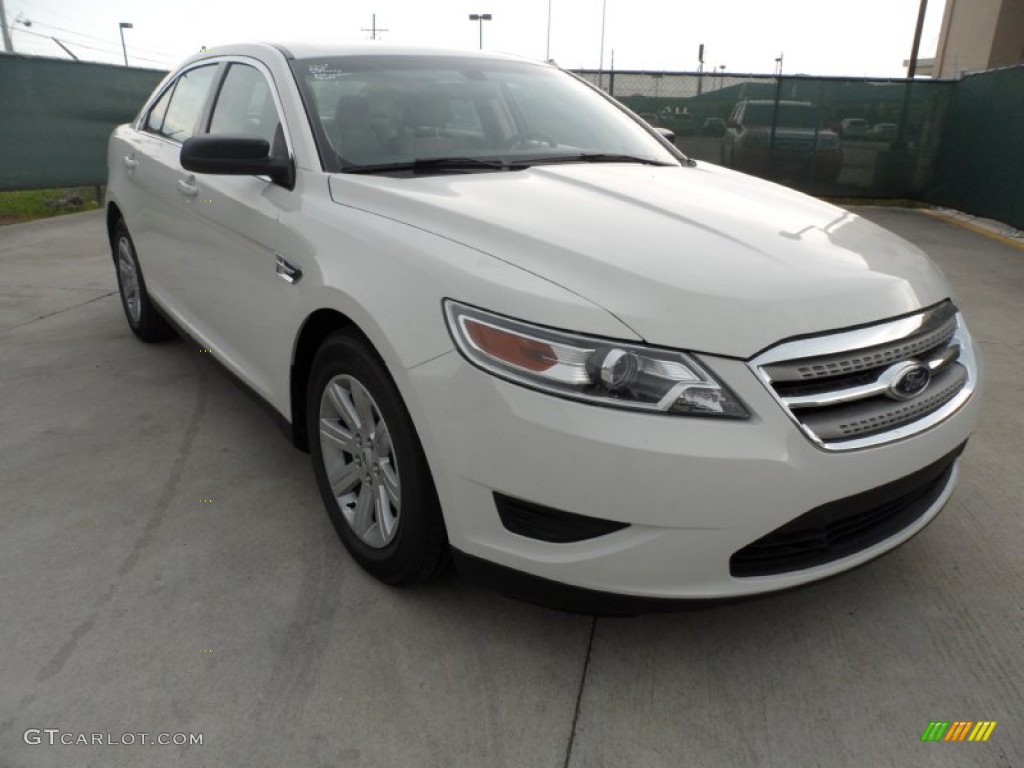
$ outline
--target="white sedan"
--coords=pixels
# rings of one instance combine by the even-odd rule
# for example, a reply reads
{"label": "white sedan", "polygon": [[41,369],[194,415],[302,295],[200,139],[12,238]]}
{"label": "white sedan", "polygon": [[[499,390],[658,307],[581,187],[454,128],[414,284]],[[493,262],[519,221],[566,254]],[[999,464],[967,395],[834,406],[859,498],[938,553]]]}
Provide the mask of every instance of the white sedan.
{"label": "white sedan", "polygon": [[920,250],[849,212],[745,175],[689,160],[629,111],[574,76],[549,65],[487,54],[379,47],[258,44],[220,48],[191,57],[159,86],[133,123],[116,128],[109,143],[108,230],[127,322],[141,340],[154,343],[181,331],[204,348],[276,412],[297,447],[311,452],[318,489],[341,540],[359,565],[390,585],[423,582],[453,560],[463,574],[506,591],[583,610],[628,610],[686,599],[737,597],[797,586],[857,566],[909,539],[935,517],[953,490],[960,453],[978,416],[979,371],[974,347],[945,279]]}

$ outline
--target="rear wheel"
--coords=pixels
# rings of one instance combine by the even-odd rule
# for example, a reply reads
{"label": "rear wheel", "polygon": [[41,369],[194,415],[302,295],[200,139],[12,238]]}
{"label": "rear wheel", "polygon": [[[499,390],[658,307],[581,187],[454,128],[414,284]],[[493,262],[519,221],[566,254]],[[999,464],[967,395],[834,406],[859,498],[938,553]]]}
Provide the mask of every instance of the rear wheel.
{"label": "rear wheel", "polygon": [[307,426],[315,474],[328,514],[344,546],[364,569],[387,584],[402,585],[427,581],[447,562],[447,538],[437,497],[423,451],[399,393],[382,363],[367,343],[353,332],[339,332],[327,339],[314,360],[307,397]]}
{"label": "rear wheel", "polygon": [[175,336],[174,331],[152,303],[148,295],[137,257],[133,241],[123,220],[116,225],[112,245],[117,270],[118,286],[123,308],[130,327],[137,337],[146,342],[157,342],[169,339]]}

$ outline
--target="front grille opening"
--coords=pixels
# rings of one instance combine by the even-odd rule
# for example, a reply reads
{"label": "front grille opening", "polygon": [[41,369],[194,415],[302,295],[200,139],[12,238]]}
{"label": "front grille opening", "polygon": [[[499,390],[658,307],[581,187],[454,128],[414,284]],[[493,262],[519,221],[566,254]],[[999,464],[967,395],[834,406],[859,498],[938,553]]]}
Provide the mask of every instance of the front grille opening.
{"label": "front grille opening", "polygon": [[[907,318],[787,343],[779,348],[784,357],[770,351],[752,364],[775,398],[811,439],[831,450],[850,450],[904,436],[918,423],[918,432],[946,416],[961,393],[971,385],[972,357],[961,348],[964,334],[955,306],[947,300],[909,319],[915,330],[879,344],[876,339],[889,337]],[[895,388],[908,366],[927,366],[931,379],[927,387],[906,401]],[[849,343],[848,351],[811,352],[816,349],[834,350]],[[800,354],[804,347],[810,353]]]}
{"label": "front grille opening", "polygon": [[626,523],[591,517],[557,510],[494,492],[495,504],[503,526],[509,531],[529,538],[552,543],[570,543],[596,538],[629,527]]}
{"label": "front grille opening", "polygon": [[829,408],[796,410],[796,416],[821,439],[827,441],[847,440],[888,431],[917,420],[937,410],[955,397],[967,382],[967,371],[962,365],[954,365],[934,380],[924,393],[909,401],[895,401],[886,397],[876,397]]}
{"label": "front grille opening", "polygon": [[877,368],[858,374],[830,377],[808,381],[784,382],[773,383],[773,387],[780,397],[786,398],[820,394],[870,384],[875,381],[885,368]]}
{"label": "front grille opening", "polygon": [[869,491],[817,507],[734,553],[730,559],[730,574],[736,577],[753,577],[783,574],[819,566],[854,554],[877,544],[905,529],[921,517],[941,495],[948,483],[956,461],[966,443],[935,463],[904,478]]}

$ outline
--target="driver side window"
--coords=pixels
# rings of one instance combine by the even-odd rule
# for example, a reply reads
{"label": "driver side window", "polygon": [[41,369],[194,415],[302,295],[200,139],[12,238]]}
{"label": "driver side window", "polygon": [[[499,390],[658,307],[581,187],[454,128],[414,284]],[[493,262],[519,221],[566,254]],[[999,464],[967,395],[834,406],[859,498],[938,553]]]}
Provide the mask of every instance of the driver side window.
{"label": "driver side window", "polygon": [[245,64],[231,63],[222,85],[213,112],[209,132],[220,134],[243,134],[263,138],[274,148],[281,122],[269,83],[259,69]]}

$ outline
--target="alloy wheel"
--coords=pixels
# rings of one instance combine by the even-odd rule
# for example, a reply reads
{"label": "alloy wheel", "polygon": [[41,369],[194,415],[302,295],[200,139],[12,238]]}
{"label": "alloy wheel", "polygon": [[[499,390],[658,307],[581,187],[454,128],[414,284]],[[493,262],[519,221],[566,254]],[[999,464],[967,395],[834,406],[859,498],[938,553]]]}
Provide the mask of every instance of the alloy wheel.
{"label": "alloy wheel", "polygon": [[397,533],[400,520],[401,500],[400,480],[389,428],[371,394],[356,378],[346,374],[333,377],[324,389],[319,408],[319,437],[326,475],[333,496],[348,526],[367,546],[378,549],[388,546]]}
{"label": "alloy wheel", "polygon": [[121,280],[121,293],[123,301],[133,324],[138,325],[141,319],[141,300],[138,270],[131,244],[127,237],[122,236],[118,243],[118,268]]}

